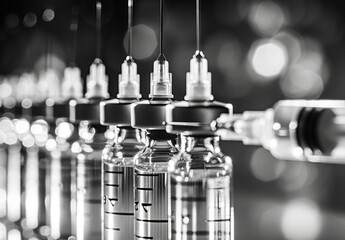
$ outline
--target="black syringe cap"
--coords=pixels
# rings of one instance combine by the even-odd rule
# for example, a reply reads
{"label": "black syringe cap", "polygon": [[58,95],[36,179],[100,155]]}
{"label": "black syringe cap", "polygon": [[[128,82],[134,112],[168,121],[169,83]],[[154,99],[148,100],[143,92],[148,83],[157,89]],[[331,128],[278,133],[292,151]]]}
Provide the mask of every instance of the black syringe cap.
{"label": "black syringe cap", "polygon": [[36,102],[38,103],[33,103],[30,109],[30,115],[34,118],[40,118],[45,119],[46,117],[46,106],[45,102]]}
{"label": "black syringe cap", "polygon": [[17,102],[14,108],[14,115],[16,118],[20,118],[23,114],[23,109],[21,105],[21,103]]}
{"label": "black syringe cap", "polygon": [[70,109],[70,108],[69,104],[70,100],[64,100],[56,101],[52,99],[48,99],[46,102],[46,116],[48,121],[55,121],[56,119],[63,118],[69,119]]}
{"label": "black syringe cap", "polygon": [[137,128],[149,130],[165,130],[165,126],[164,124],[166,120],[166,106],[171,103],[171,99],[158,99],[160,100],[150,99],[152,100],[147,100],[136,102],[131,105],[131,124],[133,128]]}
{"label": "black syringe cap", "polygon": [[101,98],[90,98],[92,99],[82,98],[84,99],[75,100],[71,100],[69,103],[69,120],[73,123],[77,123],[84,120],[88,121],[92,124],[100,124],[100,102],[105,99]]}
{"label": "black syringe cap", "polygon": [[136,102],[139,100],[135,99],[122,100],[118,99],[113,99],[109,100],[100,102],[100,123],[103,125],[110,125],[123,126],[123,127],[127,126],[131,126],[131,104]]}
{"label": "black syringe cap", "polygon": [[215,135],[215,132],[211,128],[211,123],[221,116],[221,114],[232,114],[233,105],[215,101],[202,101],[198,102],[194,101],[180,101],[171,104],[166,107],[166,129],[168,133],[183,133],[187,135]]}

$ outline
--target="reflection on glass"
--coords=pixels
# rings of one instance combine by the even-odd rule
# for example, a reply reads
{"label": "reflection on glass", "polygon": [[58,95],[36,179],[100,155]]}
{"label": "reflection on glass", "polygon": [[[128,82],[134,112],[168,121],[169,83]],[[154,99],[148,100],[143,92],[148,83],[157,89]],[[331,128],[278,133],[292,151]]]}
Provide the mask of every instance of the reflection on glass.
{"label": "reflection on glass", "polygon": [[6,240],[7,238],[7,229],[5,224],[1,222],[0,223],[0,239],[2,240]]}
{"label": "reflection on glass", "polygon": [[25,199],[25,223],[24,227],[35,231],[38,236],[47,237],[50,233],[48,226],[48,214],[47,210],[49,202],[49,190],[50,186],[49,181],[50,177],[49,172],[49,156],[45,146],[49,137],[48,132],[49,128],[48,123],[43,120],[38,120],[33,122],[30,128],[31,134],[34,139],[34,145],[26,148],[26,155],[25,162],[26,166],[25,171],[25,192],[26,190]]}
{"label": "reflection on glass", "polygon": [[72,236],[72,217],[75,213],[72,212],[72,208],[71,204],[72,198],[71,184],[72,178],[71,172],[72,166],[72,158],[70,152],[63,152],[57,151],[52,153],[51,172],[51,190],[50,213],[50,217],[51,237],[54,239],[58,239],[60,238],[67,239]]}
{"label": "reflection on glass", "polygon": [[18,222],[21,218],[21,176],[22,160],[20,150],[21,148],[19,144],[15,144],[8,147],[8,166],[7,170],[8,174],[7,179],[7,187],[8,191],[7,200],[7,216],[8,220],[12,222]]}
{"label": "reflection on glass", "polygon": [[22,238],[21,239],[21,234],[19,230],[15,229],[13,229],[9,231],[8,234],[8,240],[21,240]]}
{"label": "reflection on glass", "polygon": [[65,121],[65,119],[58,119],[55,130],[56,138],[54,139],[50,139],[47,143],[47,149],[50,150],[51,159],[50,174],[50,202],[49,209],[51,234],[50,237],[54,239],[70,239],[72,236],[73,220],[76,212],[74,206],[73,208],[75,198],[73,198],[73,193],[75,193],[75,188],[72,182],[73,171],[72,167],[73,163],[72,153],[70,147],[72,142],[76,140],[78,136],[72,124]]}
{"label": "reflection on glass", "polygon": [[51,210],[50,215],[51,237],[55,239],[59,238],[61,234],[60,231],[60,219],[61,217],[60,210],[66,211],[67,215],[68,213],[68,209],[62,208],[61,204],[60,191],[64,186],[62,186],[61,171],[60,156],[56,156],[56,157],[53,156],[51,160],[51,191],[50,208]]}
{"label": "reflection on glass", "polygon": [[38,151],[37,147],[27,149],[26,167],[25,182],[26,186],[25,209],[26,223],[26,227],[33,229],[37,228],[38,226],[39,191],[39,178],[38,180],[39,172],[39,166]]}
{"label": "reflection on glass", "polygon": [[[92,161],[78,157],[77,176],[77,239],[92,240],[101,239],[101,171],[101,160]],[[99,160],[101,157],[99,154]]]}
{"label": "reflection on glass", "polygon": [[102,230],[102,221],[101,216],[102,208],[101,185],[101,163],[102,151],[106,144],[105,132],[106,128],[98,125],[92,126],[87,121],[83,121],[80,123],[79,132],[80,139],[72,144],[72,152],[76,154],[76,208],[77,212],[76,227],[76,238],[79,240],[101,240]]}
{"label": "reflection on glass", "polygon": [[[0,219],[6,217],[6,208],[7,192],[6,194],[7,186],[7,170],[6,172],[7,164],[7,159],[6,146],[4,145],[0,145]],[[0,238],[1,240],[2,238],[0,236]],[[1,236],[1,232],[0,235]]]}
{"label": "reflection on glass", "polygon": [[192,240],[196,239],[201,240],[228,240],[233,239],[233,212],[232,179],[232,163],[230,158],[221,153],[219,146],[219,137],[202,137],[182,136],[181,147],[180,153],[173,157],[169,163],[169,170],[171,178],[170,199],[171,239],[178,240]]}
{"label": "reflection on glass", "polygon": [[133,179],[134,157],[137,152],[143,148],[141,140],[140,130],[131,128],[119,127],[113,144],[105,148],[103,154],[103,193],[104,215],[104,227],[103,232],[104,236],[104,240],[121,239],[134,239],[134,216]]}

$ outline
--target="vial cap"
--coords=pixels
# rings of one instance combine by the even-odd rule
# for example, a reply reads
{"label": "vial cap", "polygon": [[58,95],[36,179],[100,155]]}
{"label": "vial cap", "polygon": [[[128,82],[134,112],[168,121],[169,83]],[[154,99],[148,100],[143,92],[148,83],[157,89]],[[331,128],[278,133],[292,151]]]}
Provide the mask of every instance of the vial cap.
{"label": "vial cap", "polygon": [[211,74],[208,70],[208,62],[203,53],[204,52],[197,50],[190,62],[190,71],[186,75],[186,93],[185,100],[190,101],[209,101],[213,100],[213,98],[211,90],[212,82],[211,78]]}
{"label": "vial cap", "polygon": [[61,86],[60,79],[57,73],[54,69],[49,68],[40,74],[38,82],[37,87],[38,90],[36,95],[35,96],[35,102],[44,102],[46,98],[59,99],[61,95]]}
{"label": "vial cap", "polygon": [[170,72],[169,74],[169,63],[162,57],[163,58],[159,58],[154,62],[154,66],[153,73],[151,73],[151,89],[149,97],[152,98],[173,98],[172,89],[172,76]]}
{"label": "vial cap", "polygon": [[16,88],[21,90],[19,91],[17,91],[17,95],[16,97],[18,102],[20,102],[27,98],[33,99],[34,97],[35,91],[31,91],[36,88],[36,79],[34,74],[26,72],[21,75],[19,79]]}
{"label": "vial cap", "polygon": [[167,105],[166,110],[166,120],[165,125],[168,133],[181,133],[193,135],[216,135],[212,128],[212,122],[219,118],[223,114],[232,115],[232,105],[214,101],[196,102],[180,101]]}
{"label": "vial cap", "polygon": [[137,65],[134,61],[132,57],[128,56],[122,64],[121,67],[121,74],[119,74],[119,92],[117,96],[117,98],[123,99],[134,98],[141,98],[140,89],[140,77],[137,73]]}
{"label": "vial cap", "polygon": [[62,85],[62,97],[65,99],[77,99],[82,98],[83,94],[83,89],[81,76],[80,69],[77,67],[66,67],[64,71],[64,77]]}
{"label": "vial cap", "polygon": [[107,98],[109,97],[108,88],[108,77],[105,72],[105,67],[100,59],[96,58],[90,67],[90,72],[88,76],[87,77],[87,90],[85,96],[90,99],[91,98]]}

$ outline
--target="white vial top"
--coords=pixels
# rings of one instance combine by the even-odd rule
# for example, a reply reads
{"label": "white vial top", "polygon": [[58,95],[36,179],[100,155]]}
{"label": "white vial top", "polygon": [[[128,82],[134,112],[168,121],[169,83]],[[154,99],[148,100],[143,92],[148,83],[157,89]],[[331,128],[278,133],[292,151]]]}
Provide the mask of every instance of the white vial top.
{"label": "white vial top", "polygon": [[153,73],[151,73],[151,89],[149,97],[152,98],[173,98],[172,89],[172,75],[169,71],[169,62],[164,59],[158,59],[154,62],[154,66]]}
{"label": "white vial top", "polygon": [[23,73],[19,78],[16,88],[21,90],[19,91],[17,91],[17,95],[16,97],[17,101],[22,101],[25,99],[33,99],[35,95],[35,91],[32,90],[36,88],[36,78],[34,74],[33,73],[25,72],[27,73]]}
{"label": "white vial top", "polygon": [[62,85],[62,97],[65,99],[77,99],[82,98],[83,94],[83,89],[81,76],[80,69],[77,67],[66,67],[64,71],[64,77]]}
{"label": "white vial top", "polygon": [[40,73],[37,86],[38,88],[37,94],[35,95],[35,99],[37,102],[44,101],[48,98],[57,99],[59,99],[61,95],[61,86],[60,79],[57,73],[54,69],[49,68],[44,71]]}
{"label": "white vial top", "polygon": [[208,101],[213,100],[213,96],[211,90],[212,85],[211,74],[208,70],[208,62],[201,50],[196,52],[190,62],[190,72],[187,72],[186,77],[186,91],[185,100],[192,101]]}
{"label": "white vial top", "polygon": [[116,97],[122,99],[127,98],[141,98],[140,89],[140,77],[138,73],[137,75],[137,65],[134,61],[133,58],[128,56],[125,60],[121,66],[121,74],[119,74],[119,92]]}
{"label": "white vial top", "polygon": [[108,88],[108,77],[105,72],[105,67],[100,59],[96,58],[90,67],[90,72],[88,76],[87,77],[87,88],[86,95],[85,93],[86,98],[107,98],[109,97]]}

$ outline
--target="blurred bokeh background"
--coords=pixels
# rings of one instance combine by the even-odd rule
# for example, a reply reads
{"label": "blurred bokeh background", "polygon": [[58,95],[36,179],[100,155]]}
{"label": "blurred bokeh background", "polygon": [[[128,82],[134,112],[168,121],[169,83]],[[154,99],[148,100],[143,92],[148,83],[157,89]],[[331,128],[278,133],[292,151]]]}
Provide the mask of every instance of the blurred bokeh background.
{"label": "blurred bokeh background", "polygon": [[[232,103],[236,114],[247,110],[262,110],[272,107],[275,102],[281,99],[294,98],[312,99],[321,98],[343,99],[345,95],[345,27],[345,2],[334,0],[263,0],[202,0],[202,48],[208,60],[213,79],[213,93],[217,100]],[[224,143],[222,145],[224,152],[233,158],[235,175],[235,239],[240,240],[271,240],[285,239],[289,240],[344,239],[345,233],[345,167],[340,165],[314,164],[275,160],[267,151],[257,147],[245,147],[238,143]],[[26,0],[0,1],[0,97],[4,98],[12,93],[10,86],[23,72],[32,71],[38,76],[47,66],[52,67],[58,76],[62,76],[64,68],[74,60],[73,38],[71,32],[72,10],[79,12],[76,51],[76,63],[85,79],[96,53],[95,0]],[[195,50],[195,0],[166,0],[165,43],[165,54],[170,63],[170,70],[173,75],[173,86],[175,99],[182,99],[185,92],[185,76],[189,68],[189,61]],[[121,64],[126,55],[127,0],[103,0],[102,33],[102,59],[107,69],[110,91],[113,97],[117,92],[117,80]],[[143,96],[147,97],[149,89],[149,76],[154,61],[158,54],[158,0],[135,0],[134,11],[134,57],[138,65]]]}

